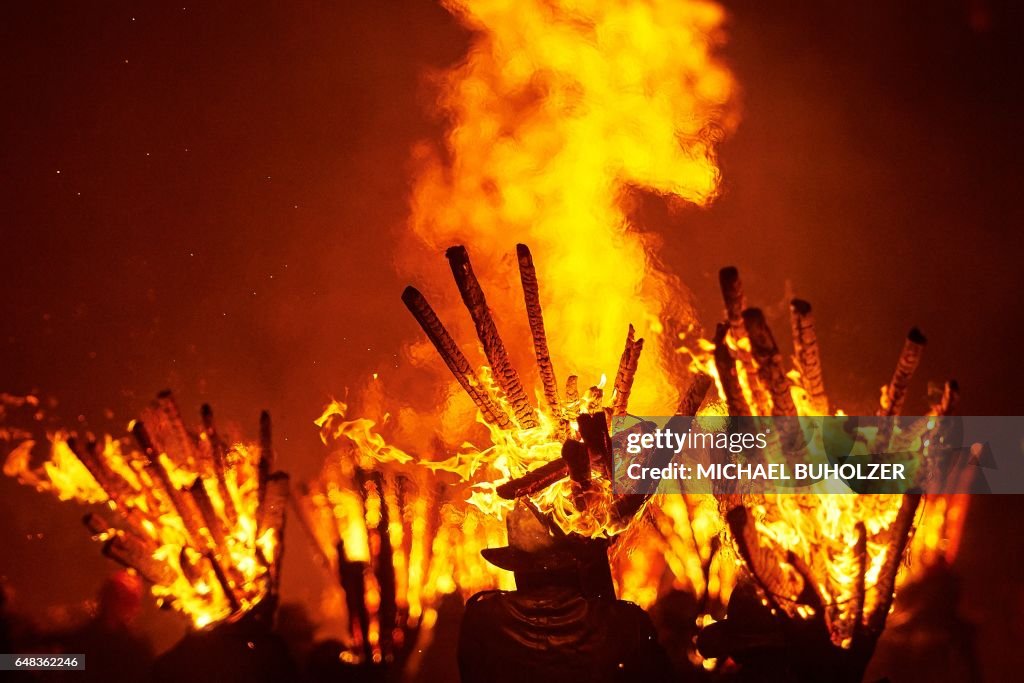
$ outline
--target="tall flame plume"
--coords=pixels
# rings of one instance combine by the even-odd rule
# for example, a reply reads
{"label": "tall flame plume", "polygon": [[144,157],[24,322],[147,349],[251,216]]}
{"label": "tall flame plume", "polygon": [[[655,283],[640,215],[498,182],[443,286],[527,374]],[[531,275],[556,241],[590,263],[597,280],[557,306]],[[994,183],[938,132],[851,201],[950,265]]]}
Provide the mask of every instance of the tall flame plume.
{"label": "tall flame plume", "polygon": [[[652,253],[653,237],[639,233],[628,217],[630,191],[639,189],[703,205],[715,196],[719,184],[714,144],[734,125],[734,79],[713,53],[723,40],[724,11],[715,3],[656,1],[450,2],[444,4],[473,34],[467,59],[441,77],[438,106],[449,125],[443,148],[422,144],[416,151],[417,175],[412,194],[411,229],[431,255],[452,244],[466,244],[498,316],[521,307],[515,259],[508,258],[513,243],[525,243],[544,258],[537,263],[544,312],[553,329],[571,331],[551,337],[551,352],[555,365],[590,386],[617,363],[624,332],[631,323],[648,343],[631,407],[644,415],[675,409],[679,379],[685,375],[669,348],[675,330],[693,321],[681,282],[660,268]],[[427,281],[422,245],[399,258],[406,274]],[[458,311],[458,300],[437,291],[427,291],[443,319]],[[528,334],[519,319],[498,319],[506,333]],[[452,335],[464,339],[468,330],[455,326]]]}

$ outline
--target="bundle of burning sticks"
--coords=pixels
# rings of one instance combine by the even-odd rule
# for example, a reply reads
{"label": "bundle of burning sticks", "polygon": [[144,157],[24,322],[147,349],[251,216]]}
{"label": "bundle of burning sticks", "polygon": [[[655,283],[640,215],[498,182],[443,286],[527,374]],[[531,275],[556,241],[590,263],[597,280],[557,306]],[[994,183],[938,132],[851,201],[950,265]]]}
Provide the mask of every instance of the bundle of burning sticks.
{"label": "bundle of burning sticks", "polygon": [[441,596],[454,590],[453,575],[463,577],[453,552],[461,540],[450,537],[451,526],[441,527],[441,509],[448,497],[444,487],[429,470],[390,471],[379,466],[362,467],[355,458],[333,458],[316,482],[301,485],[295,501],[301,523],[314,542],[323,563],[336,580],[343,594],[346,634],[346,659],[352,663],[399,664],[409,655],[422,630],[428,631],[436,618],[435,606]]}
{"label": "bundle of burning sticks", "polygon": [[[919,539],[912,553],[926,562],[937,561],[939,540],[952,539],[953,554],[968,500],[966,496],[934,496],[921,516],[922,494],[912,494],[853,496],[818,494],[721,496],[721,507],[735,546],[779,632],[792,641],[787,646],[816,644],[822,658],[839,662],[845,678],[858,681],[883,629],[893,600],[900,565],[912,536],[917,517],[933,531]],[[702,353],[694,353],[694,365],[713,374],[730,415],[827,415],[831,405],[824,390],[818,346],[810,304],[796,298],[791,304],[795,369],[786,374],[778,346],[759,309],[747,308],[737,269],[725,268],[719,274],[728,320],[718,326],[713,343],[702,344]],[[915,327],[908,334],[891,380],[883,387],[878,417],[899,416],[927,340]],[[892,433],[893,420],[882,420],[872,446],[879,452],[916,445],[927,454],[928,434],[934,421],[925,416]],[[949,415],[958,401],[958,384],[951,380],[933,398],[929,416]],[[713,644],[705,648],[712,657],[732,653]]]}
{"label": "bundle of burning sticks", "polygon": [[[489,479],[500,501],[485,501],[488,509],[510,508],[513,500],[526,496],[542,513],[550,515],[564,531],[589,536],[611,536],[625,529],[651,496],[616,495],[611,491],[612,449],[608,417],[626,414],[643,343],[629,327],[609,403],[605,406],[603,386],[593,386],[581,396],[576,375],[567,377],[564,399],[560,397],[543,318],[536,269],[528,246],[519,244],[516,251],[526,311],[545,403],[543,417],[530,403],[519,376],[513,367],[465,248],[454,246],[446,252],[457,287],[472,319],[486,358],[493,383],[482,381],[423,295],[411,285],[403,294],[403,300],[456,379],[476,405],[483,420],[491,427],[495,448],[469,455],[453,464],[450,471],[473,474],[484,490]],[[677,414],[695,415],[713,381],[710,376],[700,371],[693,376],[677,407]]]}
{"label": "bundle of burning sticks", "polygon": [[[200,426],[194,432],[186,426],[171,392],[163,392],[130,428],[137,447],[124,440],[55,435],[50,459],[37,469],[28,468],[32,442],[26,442],[9,456],[4,471],[25,483],[63,498],[104,505],[108,510],[88,513],[83,520],[94,537],[104,542],[103,553],[146,578],[159,602],[185,613],[197,629],[229,620],[237,620],[261,604],[273,605],[278,591],[289,483],[287,474],[273,470],[274,458],[269,413],[261,414],[259,444],[225,439],[216,427],[210,406],[203,406]],[[117,522],[107,521],[111,512]]]}

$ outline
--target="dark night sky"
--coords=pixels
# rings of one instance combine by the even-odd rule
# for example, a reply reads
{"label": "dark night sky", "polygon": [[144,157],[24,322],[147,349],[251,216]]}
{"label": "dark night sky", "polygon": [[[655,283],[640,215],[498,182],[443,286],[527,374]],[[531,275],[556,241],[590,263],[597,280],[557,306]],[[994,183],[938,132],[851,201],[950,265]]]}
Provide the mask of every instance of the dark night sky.
{"label": "dark night sky", "polygon": [[[3,295],[0,299],[0,390],[57,397],[56,417],[101,430],[119,430],[159,388],[172,387],[187,411],[206,401],[253,432],[261,406],[274,413],[283,463],[297,479],[315,475],[323,454],[312,421],[324,403],[392,357],[415,330],[398,298],[402,285],[389,260],[406,212],[409,148],[415,140],[440,134],[425,73],[458,60],[468,35],[431,2],[189,4],[181,3],[7,3],[2,10],[5,182],[1,185]],[[705,324],[720,315],[715,275],[721,265],[739,265],[751,299],[781,323],[786,284],[816,304],[827,381],[848,412],[871,409],[909,326],[919,324],[931,338],[910,411],[923,409],[924,381],[959,377],[968,414],[1021,414],[1020,305],[1022,157],[1019,18],[997,2],[843,3],[763,3],[732,1],[728,57],[743,88],[743,124],[722,149],[723,195],[710,209],[667,210],[656,198],[645,202],[635,219],[667,236],[662,258],[692,288]],[[0,481],[0,572],[11,580],[26,611],[91,594],[107,566],[78,525],[80,512],[4,481]],[[318,576],[294,526],[286,566],[287,598],[315,602]],[[165,640],[181,628],[172,616],[146,616]],[[1023,594],[1019,569],[1006,588]]]}

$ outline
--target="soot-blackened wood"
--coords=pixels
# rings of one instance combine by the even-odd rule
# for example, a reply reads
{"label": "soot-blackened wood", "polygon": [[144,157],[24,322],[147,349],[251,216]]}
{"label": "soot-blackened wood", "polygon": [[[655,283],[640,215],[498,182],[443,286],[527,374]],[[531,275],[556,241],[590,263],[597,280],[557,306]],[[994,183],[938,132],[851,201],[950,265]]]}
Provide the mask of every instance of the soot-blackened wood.
{"label": "soot-blackened wood", "polygon": [[[876,414],[880,417],[891,418],[901,414],[910,382],[920,362],[927,340],[917,327],[910,330],[906,338],[890,383],[883,388],[880,401],[880,406]],[[879,421],[875,444],[876,451],[883,452],[889,448],[893,429],[893,419],[884,419]]]}
{"label": "soot-blackened wood", "polygon": [[264,410],[260,413],[259,428],[259,457],[257,469],[258,477],[258,510],[262,507],[266,494],[267,481],[274,466],[275,459],[272,441],[272,428],[271,417],[268,411]]}
{"label": "soot-blackened wood", "polygon": [[959,385],[956,379],[952,379],[947,381],[944,385],[942,396],[934,408],[935,414],[941,416],[947,416],[955,414],[960,398]]}
{"label": "soot-blackened wood", "polygon": [[790,306],[792,334],[796,362],[801,375],[802,384],[808,395],[809,402],[816,415],[825,416],[829,414],[828,400],[825,391],[820,355],[820,350],[816,334],[814,317],[810,303],[800,299],[793,299]]}
{"label": "soot-blackened wood", "polygon": [[371,646],[369,640],[369,614],[365,597],[365,562],[349,561],[347,557],[343,541],[339,541],[337,546],[339,581],[344,593],[350,624],[350,633],[361,647],[365,658],[368,662],[371,657]]}
{"label": "soot-blackened wood", "polygon": [[917,327],[911,329],[907,336],[892,377],[882,395],[880,408],[877,412],[878,416],[892,417],[900,414],[904,403],[909,383],[920,362],[927,340]]}
{"label": "soot-blackened wood", "polygon": [[751,353],[745,346],[744,340],[748,337],[742,314],[746,307],[746,300],[742,283],[738,271],[735,267],[729,266],[719,270],[719,280],[731,336],[736,346],[736,359],[746,374],[753,402],[749,407],[757,411],[761,415],[769,415],[770,405],[770,396],[758,377]]}
{"label": "soot-blackened wood", "polygon": [[378,611],[378,618],[380,626],[379,642],[384,656],[390,657],[394,647],[394,630],[398,623],[397,589],[393,547],[390,532],[390,512],[385,492],[384,479],[380,472],[373,472],[368,477],[375,487],[379,502],[379,516],[375,531],[379,542],[373,568],[378,583],[380,600]]}
{"label": "soot-blackened wood", "polygon": [[719,269],[719,281],[725,307],[726,316],[733,334],[733,339],[737,341],[747,336],[742,317],[742,313],[746,306],[746,301],[741,280],[737,268],[730,266]]}
{"label": "soot-blackened wood", "polygon": [[175,487],[169,473],[164,465],[144,423],[139,419],[132,425],[132,432],[145,458],[145,463],[144,467],[154,485],[170,505],[169,511],[175,513],[181,518],[188,536],[195,547],[203,547],[203,542],[200,531],[201,527],[198,511],[194,505],[189,505],[183,498],[180,491]]}
{"label": "soot-blackened wood", "polygon": [[224,556],[228,556],[228,545],[227,538],[228,534],[224,528],[220,518],[216,513],[213,505],[202,479],[197,476],[188,490],[199,511],[205,527],[209,530],[218,554]]}
{"label": "soot-blackened wood", "polygon": [[600,469],[606,477],[611,478],[613,470],[612,453],[612,444],[609,432],[606,415],[604,411],[590,414],[580,414],[577,420],[579,431],[589,453],[590,461]]}
{"label": "soot-blackened wood", "polygon": [[570,375],[566,381],[566,391],[565,414],[566,418],[570,420],[575,420],[578,416],[580,412],[580,398],[578,386],[578,377],[575,375]]}
{"label": "soot-blackened wood", "polygon": [[213,551],[208,551],[203,555],[209,563],[226,599],[228,600],[232,613],[238,612],[241,608],[241,606],[221,563]]}
{"label": "soot-blackened wood", "polygon": [[908,493],[903,495],[901,506],[894,521],[889,529],[890,539],[888,550],[876,582],[876,601],[872,613],[867,617],[866,630],[867,636],[877,640],[883,631],[894,596],[896,578],[903,559],[903,555],[910,541],[915,517],[923,495],[916,493]]}
{"label": "soot-blackened wood", "polygon": [[194,468],[200,459],[194,436],[187,429],[176,401],[171,390],[167,389],[160,392],[148,410],[144,411],[143,416],[155,445],[158,450],[166,454],[176,467]]}
{"label": "soot-blackened wood", "polygon": [[474,273],[465,247],[455,245],[446,251],[453,275],[465,305],[469,311],[498,386],[503,390],[512,409],[519,427],[529,429],[537,426],[537,418],[534,410],[527,397],[518,374],[512,365],[489,308],[481,286]]}
{"label": "soot-blackened wood", "polygon": [[774,338],[761,310],[756,308],[750,308],[743,311],[743,319],[751,345],[752,353],[758,368],[758,376],[762,384],[767,387],[772,401],[772,416],[797,416],[797,411],[790,392],[791,383],[782,366],[780,353]]}
{"label": "soot-blackened wood", "polygon": [[713,383],[713,379],[705,373],[701,372],[695,373],[687,390],[681,398],[677,407],[676,415],[691,416],[696,416],[705,398],[708,391]]}
{"label": "soot-blackened wood", "polygon": [[643,348],[644,339],[635,340],[635,328],[629,324],[627,336],[615,379],[612,406],[612,415],[617,416],[625,415],[627,411],[629,398],[637,369],[639,358]]}
{"label": "soot-blackened wood", "polygon": [[561,451],[561,456],[567,465],[569,477],[572,482],[572,492],[574,505],[579,512],[586,509],[586,494],[592,487],[590,455],[584,443],[570,439],[564,442]]}
{"label": "soot-blackened wood", "polygon": [[125,567],[135,570],[147,580],[156,585],[169,586],[175,581],[176,575],[175,571],[164,561],[155,559],[152,555],[152,549],[135,536],[120,533],[115,535],[104,544],[102,552],[106,556],[116,561]]}
{"label": "soot-blackened wood", "polygon": [[867,548],[867,533],[865,523],[859,520],[855,525],[856,537],[854,548],[854,553],[857,564],[857,573],[855,578],[853,599],[854,637],[860,636],[864,626],[863,621],[866,596]]}
{"label": "soot-blackened wood", "polygon": [[229,528],[233,528],[237,522],[237,514],[226,482],[227,470],[226,448],[217,431],[212,408],[209,404],[203,404],[200,411],[204,434],[210,453],[211,464],[216,480],[217,491],[224,504],[224,513]]}
{"label": "soot-blackened wood", "polygon": [[565,478],[568,474],[568,463],[561,457],[528,472],[524,475],[498,486],[495,490],[501,498],[511,500],[527,495],[531,495]]}
{"label": "soot-blackened wood", "polygon": [[528,320],[533,340],[536,360],[545,398],[552,416],[556,419],[560,418],[561,411],[556,377],[549,351],[540,299],[538,278],[530,249],[525,244],[517,244],[516,251]]}
{"label": "soot-blackened wood", "polygon": [[413,315],[453,375],[473,401],[487,422],[503,429],[509,429],[513,426],[510,417],[492,401],[468,361],[423,295],[416,288],[410,286],[403,291],[402,300]]}
{"label": "soot-blackened wood", "polygon": [[751,415],[749,406],[744,395],[739,378],[736,359],[734,358],[726,340],[726,335],[729,330],[729,324],[724,322],[717,325],[716,332],[714,339],[715,347],[713,355],[715,365],[725,396],[728,411],[730,416],[746,416]]}

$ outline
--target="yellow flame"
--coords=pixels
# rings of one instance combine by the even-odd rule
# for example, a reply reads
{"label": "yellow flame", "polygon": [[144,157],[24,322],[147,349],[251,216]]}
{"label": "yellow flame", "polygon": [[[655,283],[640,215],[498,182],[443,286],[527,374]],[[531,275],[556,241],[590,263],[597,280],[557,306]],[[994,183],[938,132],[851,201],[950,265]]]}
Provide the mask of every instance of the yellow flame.
{"label": "yellow flame", "polygon": [[[666,325],[684,324],[691,319],[680,282],[659,268],[652,241],[635,231],[627,216],[632,187],[703,205],[715,195],[719,176],[715,161],[715,143],[736,121],[730,105],[735,89],[730,71],[712,54],[722,40],[723,9],[712,2],[662,0],[640,3],[621,0],[492,2],[454,0],[444,3],[475,34],[466,61],[443,76],[440,108],[451,121],[444,151],[425,145],[417,150],[419,166],[412,198],[411,228],[435,253],[452,244],[466,244],[503,329],[522,329],[521,321],[509,319],[523,307],[514,260],[508,256],[517,241],[529,244],[535,254],[555,367],[562,375],[577,374],[586,387],[617,363],[625,330],[631,322],[647,341],[632,402],[640,414],[663,414],[674,409],[680,370],[661,343]],[[442,308],[444,320],[459,319],[456,298],[448,295]],[[425,272],[405,258],[410,275]]]}

